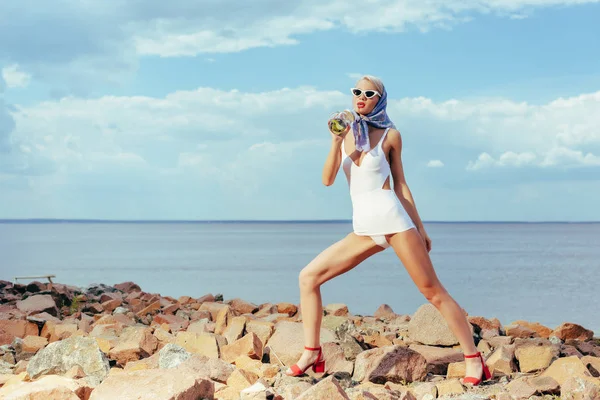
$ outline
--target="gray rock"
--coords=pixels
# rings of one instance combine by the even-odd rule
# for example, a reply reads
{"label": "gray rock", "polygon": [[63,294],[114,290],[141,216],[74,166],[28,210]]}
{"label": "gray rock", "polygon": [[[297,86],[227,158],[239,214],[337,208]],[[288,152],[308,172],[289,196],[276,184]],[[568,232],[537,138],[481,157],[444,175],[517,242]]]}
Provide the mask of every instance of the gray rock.
{"label": "gray rock", "polygon": [[437,346],[452,346],[458,344],[458,340],[451,331],[441,313],[431,304],[428,303],[421,306],[416,312],[409,323],[408,330],[408,335],[410,339],[423,344]]}
{"label": "gray rock", "polygon": [[110,368],[108,359],[100,349],[95,339],[83,337],[73,337],[52,343],[47,346],[36,354],[30,361],[27,368],[27,372],[32,379],[49,374],[64,374],[74,366],[80,366],[90,381],[93,385],[98,385],[105,379],[109,372]]}
{"label": "gray rock", "polygon": [[191,353],[187,352],[184,348],[178,345],[171,343],[169,343],[162,348],[159,352],[158,362],[159,368],[163,369],[167,369],[174,368],[178,366],[185,361],[191,357]]}
{"label": "gray rock", "polygon": [[113,314],[126,314],[130,311],[126,308],[122,307],[117,307],[113,312]]}
{"label": "gray rock", "polygon": [[0,374],[10,374],[14,373],[12,371],[14,367],[15,366],[2,360],[0,360]]}

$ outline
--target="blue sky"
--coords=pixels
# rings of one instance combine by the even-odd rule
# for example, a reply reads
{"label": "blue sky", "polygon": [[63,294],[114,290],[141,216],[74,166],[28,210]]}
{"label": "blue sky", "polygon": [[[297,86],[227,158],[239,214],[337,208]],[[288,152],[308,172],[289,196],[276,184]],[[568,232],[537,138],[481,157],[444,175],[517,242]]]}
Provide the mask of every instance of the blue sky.
{"label": "blue sky", "polygon": [[154,2],[108,0],[98,3],[64,0],[54,4],[33,0],[29,2],[5,1],[0,7],[0,218],[196,219],[348,219],[352,216],[347,184],[342,173],[332,187],[323,187],[319,175],[330,144],[325,122],[330,112],[350,106],[349,89],[361,73],[381,76],[389,93],[389,115],[403,134],[405,172],[423,220],[600,221],[600,65],[596,42],[600,34],[600,2],[591,0],[451,0],[325,1],[225,0]]}

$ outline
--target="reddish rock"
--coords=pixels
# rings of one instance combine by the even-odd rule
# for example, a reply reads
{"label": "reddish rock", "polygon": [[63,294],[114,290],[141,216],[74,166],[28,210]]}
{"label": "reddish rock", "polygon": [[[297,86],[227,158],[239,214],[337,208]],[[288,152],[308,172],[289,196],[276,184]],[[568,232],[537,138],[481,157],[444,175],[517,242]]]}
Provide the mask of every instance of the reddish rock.
{"label": "reddish rock", "polygon": [[11,344],[15,338],[23,338],[29,335],[39,336],[39,328],[37,324],[24,320],[0,320],[0,345]]}
{"label": "reddish rock", "polygon": [[539,337],[545,338],[549,338],[549,337],[552,333],[552,329],[551,329],[536,322],[535,323],[531,323],[527,321],[519,320],[512,323],[514,324],[511,325],[519,325],[529,329],[537,333]]}
{"label": "reddish rock", "polygon": [[499,335],[502,328],[502,326],[499,320],[495,318],[495,319],[490,320],[483,317],[473,316],[469,316],[468,319],[469,323],[473,326],[476,333],[478,333],[481,338],[488,339]]}
{"label": "reddish rock", "polygon": [[382,384],[388,381],[396,383],[421,381],[427,376],[427,361],[421,354],[407,348],[399,346],[389,346],[387,347],[374,349],[365,351],[359,354],[356,359],[353,379],[359,381],[367,381]]}
{"label": "reddish rock", "polygon": [[113,312],[117,307],[121,306],[123,300],[119,299],[114,299],[102,303],[102,306],[105,312]]}
{"label": "reddish rock", "polygon": [[569,340],[589,340],[593,338],[593,331],[585,329],[585,328],[579,325],[571,323],[563,323],[552,332],[552,336],[555,336],[564,341]]}
{"label": "reddish rock", "polygon": [[289,303],[278,303],[277,305],[276,303],[277,311],[277,312],[282,314],[286,314],[291,317],[292,316],[296,315],[298,311],[298,307],[296,305]]}
{"label": "reddish rock", "polygon": [[135,361],[152,355],[156,349],[158,344],[158,341],[156,337],[152,335],[152,331],[150,328],[138,327],[126,327],[123,331],[115,347],[110,350],[109,354],[111,359],[113,359],[117,361],[119,365],[124,366],[130,361]]}
{"label": "reddish rock", "polygon": [[539,337],[539,334],[535,331],[525,326],[520,325],[516,324],[512,324],[505,327],[506,336],[510,336],[514,338],[524,338],[522,339],[530,338],[534,338]]}
{"label": "reddish rock", "polygon": [[414,344],[412,344],[408,348],[415,351],[424,357],[427,363],[427,372],[438,375],[446,375],[449,363],[459,362],[463,361],[464,357],[461,348],[444,348]]}
{"label": "reddish rock", "polygon": [[298,400],[321,399],[336,400],[350,400],[348,396],[340,385],[338,381],[335,377],[331,376],[322,380],[318,383],[302,393],[302,394],[295,399]]}
{"label": "reddish rock", "polygon": [[174,303],[164,308],[162,312],[164,313],[162,314],[174,314],[180,309],[181,305],[178,303]]}
{"label": "reddish rock", "polygon": [[136,313],[138,317],[144,317],[149,314],[153,314],[160,310],[161,306],[159,301],[154,301],[149,305],[138,312]]}
{"label": "reddish rock", "polygon": [[54,300],[51,295],[35,295],[27,298],[27,299],[17,302],[16,307],[22,312],[28,315],[36,314],[46,312],[54,316],[58,316],[58,309]]}
{"label": "reddish rock", "polygon": [[255,312],[259,310],[257,305],[243,300],[238,298],[237,298],[228,302],[230,306],[236,313],[241,314],[250,314]]}
{"label": "reddish rock", "polygon": [[340,303],[334,303],[336,304],[331,304],[327,305],[324,309],[326,313],[326,314],[330,315],[339,316],[347,316],[349,312],[347,305]]}
{"label": "reddish rock", "polygon": [[206,302],[215,302],[215,296],[214,296],[211,294],[207,294],[195,300],[198,303],[202,304]]}
{"label": "reddish rock", "polygon": [[225,361],[231,363],[240,356],[244,355],[254,359],[261,360],[263,355],[263,345],[260,340],[255,334],[251,332],[241,338],[230,344],[226,345],[221,348],[221,358]]}
{"label": "reddish rock", "polygon": [[116,293],[112,293],[108,292],[110,293],[104,293],[100,296],[99,301],[101,303],[107,302],[113,300],[122,300],[122,298],[121,294]]}
{"label": "reddish rock", "polygon": [[374,316],[374,317],[382,319],[387,319],[395,317],[396,315],[393,310],[390,306],[386,304],[383,304],[379,306],[379,308],[375,311]]}
{"label": "reddish rock", "polygon": [[94,314],[98,314],[103,313],[104,309],[102,305],[98,303],[89,303],[84,306],[82,311],[88,313]]}
{"label": "reddish rock", "polygon": [[203,302],[200,307],[199,311],[206,311],[210,312],[212,321],[216,321],[217,316],[220,311],[225,307],[229,307],[227,304],[211,302]]}
{"label": "reddish rock", "polygon": [[153,319],[153,323],[161,325],[164,324],[168,324],[171,332],[175,333],[181,330],[185,330],[189,326],[189,322],[183,318],[173,315],[169,315],[157,314]]}
{"label": "reddish rock", "polygon": [[132,282],[126,282],[114,285],[115,288],[123,292],[128,293],[137,292],[141,292],[141,290],[140,286]]}
{"label": "reddish rock", "polygon": [[156,399],[175,400],[199,399],[204,398],[212,399],[214,395],[214,383],[210,379],[202,378],[189,374],[183,374],[178,368],[173,369],[128,371],[108,376],[92,393],[89,400],[117,399],[122,400]]}

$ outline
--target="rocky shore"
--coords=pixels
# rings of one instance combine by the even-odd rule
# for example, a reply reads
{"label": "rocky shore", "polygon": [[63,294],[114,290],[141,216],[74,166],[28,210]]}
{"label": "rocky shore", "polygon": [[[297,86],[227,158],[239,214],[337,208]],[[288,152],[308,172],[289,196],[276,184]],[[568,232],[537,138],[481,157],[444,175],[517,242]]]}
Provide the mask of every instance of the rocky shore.
{"label": "rocky shore", "polygon": [[326,307],[321,336],[326,362],[325,376],[309,374],[298,378],[286,377],[283,372],[300,357],[303,347],[301,312],[296,305],[287,303],[253,304],[238,298],[225,300],[219,295],[174,298],[145,292],[135,283],[127,282],[111,286],[101,284],[83,288],[36,282],[23,285],[0,280],[0,398],[10,400],[145,399],[172,400],[221,399],[265,400],[270,399],[338,399],[369,400],[457,398],[464,399],[600,399],[600,340],[582,326],[566,323],[554,328],[524,321],[515,321],[505,325],[498,320],[475,316],[468,316],[478,346],[493,373],[493,379],[478,387],[464,387],[459,380],[465,374],[462,353],[455,338],[436,309],[425,303],[412,315],[397,314],[384,304],[370,316],[352,315],[344,304],[331,304]]}

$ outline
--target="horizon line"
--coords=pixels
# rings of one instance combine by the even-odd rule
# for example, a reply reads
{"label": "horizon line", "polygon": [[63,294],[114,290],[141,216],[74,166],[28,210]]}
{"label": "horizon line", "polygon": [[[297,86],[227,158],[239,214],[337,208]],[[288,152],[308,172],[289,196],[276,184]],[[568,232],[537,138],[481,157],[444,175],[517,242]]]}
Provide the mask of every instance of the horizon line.
{"label": "horizon line", "polygon": [[[351,223],[352,219],[229,219],[216,219],[212,220],[198,219],[199,220],[187,219],[107,219],[65,218],[0,218],[0,223]],[[525,220],[431,220],[422,222],[425,224],[497,224],[594,224],[600,223],[600,221],[552,220],[529,221]]]}

